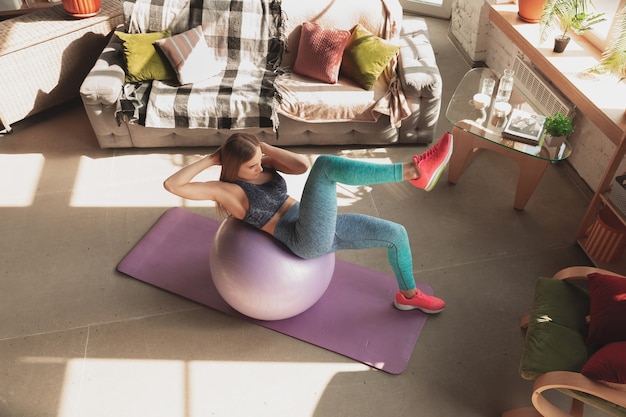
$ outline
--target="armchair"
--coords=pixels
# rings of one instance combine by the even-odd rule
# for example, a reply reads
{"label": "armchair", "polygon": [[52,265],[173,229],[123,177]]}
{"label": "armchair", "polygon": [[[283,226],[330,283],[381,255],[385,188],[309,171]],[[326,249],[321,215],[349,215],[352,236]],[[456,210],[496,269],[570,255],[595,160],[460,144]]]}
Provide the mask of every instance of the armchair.
{"label": "armchair", "polygon": [[[535,292],[530,314],[522,318],[520,325],[526,332],[519,372],[523,378],[533,380],[532,407],[517,408],[503,413],[502,417],[583,417],[586,404],[615,417],[626,417],[626,277],[593,267],[570,267],[560,271],[551,278],[539,278],[536,283]],[[552,390],[557,390],[571,399],[570,410],[563,410],[553,403],[550,395],[545,395]]]}

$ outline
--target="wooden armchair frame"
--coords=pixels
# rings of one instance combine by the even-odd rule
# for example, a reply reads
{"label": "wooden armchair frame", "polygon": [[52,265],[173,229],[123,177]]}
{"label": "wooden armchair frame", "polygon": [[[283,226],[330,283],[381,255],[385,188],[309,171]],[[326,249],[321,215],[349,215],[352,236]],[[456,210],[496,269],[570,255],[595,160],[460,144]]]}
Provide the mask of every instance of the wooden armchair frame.
{"label": "wooden armchair frame", "polygon": [[[541,375],[535,380],[531,399],[534,407],[524,407],[506,411],[501,417],[583,417],[585,401],[571,395],[570,390],[591,395],[619,406],[626,408],[626,392],[622,391],[592,380],[577,372],[561,371],[553,371]],[[584,279],[590,274],[595,272],[618,276],[626,279],[626,277],[610,271],[592,267],[576,266],[563,269],[555,274],[552,278],[562,280],[571,278]],[[550,402],[543,394],[550,390],[558,390],[572,398],[569,412],[565,412]],[[520,325],[524,329],[528,327],[529,316],[527,315],[522,318]],[[625,417],[626,413],[622,413],[617,409],[611,415]]]}

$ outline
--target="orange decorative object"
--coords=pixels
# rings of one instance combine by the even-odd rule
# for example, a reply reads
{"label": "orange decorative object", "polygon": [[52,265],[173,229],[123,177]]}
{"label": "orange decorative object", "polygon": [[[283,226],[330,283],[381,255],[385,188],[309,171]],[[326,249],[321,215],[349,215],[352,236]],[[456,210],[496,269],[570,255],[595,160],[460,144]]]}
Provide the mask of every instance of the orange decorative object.
{"label": "orange decorative object", "polygon": [[97,14],[100,10],[101,0],[62,0],[62,3],[65,10],[70,16],[77,18],[84,18],[91,17]]}
{"label": "orange decorative object", "polygon": [[598,261],[603,262],[610,262],[618,260],[623,253],[626,240],[626,228],[622,225],[620,220],[609,210],[606,208],[601,209],[595,223],[590,229],[585,247],[589,256]]}
{"label": "orange decorative object", "polygon": [[518,14],[520,18],[524,21],[531,23],[536,23],[540,21],[543,11],[546,0],[518,0]]}

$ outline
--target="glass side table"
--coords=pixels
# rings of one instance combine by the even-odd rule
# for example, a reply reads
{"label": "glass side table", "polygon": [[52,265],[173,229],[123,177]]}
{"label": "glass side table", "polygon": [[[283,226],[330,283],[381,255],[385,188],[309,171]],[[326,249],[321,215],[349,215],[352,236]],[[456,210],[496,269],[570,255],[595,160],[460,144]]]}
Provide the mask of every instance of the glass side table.
{"label": "glass side table", "polygon": [[[520,142],[502,138],[501,134],[508,116],[496,111],[494,104],[498,75],[490,68],[476,68],[469,71],[460,82],[450,101],[446,113],[447,120],[454,125],[452,130],[454,146],[448,169],[448,182],[456,184],[464,170],[481,150],[489,150],[505,155],[519,164],[519,174],[515,196],[514,209],[523,210],[543,175],[549,163],[564,160],[571,155],[571,146],[567,141],[557,146],[549,146],[545,142],[545,135],[540,140],[538,145],[530,145]],[[474,103],[473,98],[475,94],[480,92],[482,81],[486,78],[491,78],[497,82],[490,101],[482,110],[480,103]],[[509,102],[512,107],[541,114],[531,99],[526,97],[514,86]]]}

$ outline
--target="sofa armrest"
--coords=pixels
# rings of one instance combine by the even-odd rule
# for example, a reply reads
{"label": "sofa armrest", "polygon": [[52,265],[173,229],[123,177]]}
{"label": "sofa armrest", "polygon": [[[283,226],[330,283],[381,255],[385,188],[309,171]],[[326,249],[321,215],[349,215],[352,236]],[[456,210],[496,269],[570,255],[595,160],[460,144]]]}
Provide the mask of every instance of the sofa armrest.
{"label": "sofa armrest", "polygon": [[425,21],[421,19],[405,20],[400,37],[401,48],[399,52],[399,58],[398,73],[405,95],[409,98],[417,98],[421,97],[430,98],[440,98],[442,90],[442,79],[435,58],[435,54],[429,39]]}
{"label": "sofa armrest", "polygon": [[433,140],[438,121],[441,106],[442,84],[442,79],[436,62],[435,55],[428,37],[428,32],[425,20],[421,18],[412,18],[403,20],[403,25],[399,40],[401,45],[398,62],[397,71],[404,95],[411,109],[412,113],[408,118],[402,121],[399,134],[400,141],[408,143],[429,143]]}
{"label": "sofa armrest", "polygon": [[[125,67],[122,44],[117,36],[113,35],[107,45],[101,53],[93,67],[87,75],[80,88],[80,93],[83,103],[93,105],[93,104],[114,105],[118,101],[125,79]],[[119,27],[115,30],[123,30],[123,27]]]}

